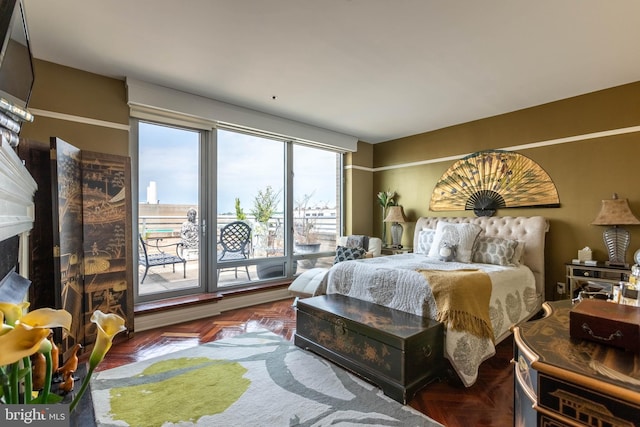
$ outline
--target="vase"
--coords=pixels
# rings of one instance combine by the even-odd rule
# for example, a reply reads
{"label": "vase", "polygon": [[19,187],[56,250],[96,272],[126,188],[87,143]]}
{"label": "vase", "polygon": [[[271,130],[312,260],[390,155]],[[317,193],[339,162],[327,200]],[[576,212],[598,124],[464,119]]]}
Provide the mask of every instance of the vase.
{"label": "vase", "polygon": [[[305,243],[307,244],[299,243],[295,243],[294,248],[294,254],[306,254],[315,253],[319,252],[321,244],[319,243]],[[298,260],[298,262],[302,268],[306,268],[309,269],[315,267],[318,259],[316,258],[311,258],[307,259],[302,259]]]}

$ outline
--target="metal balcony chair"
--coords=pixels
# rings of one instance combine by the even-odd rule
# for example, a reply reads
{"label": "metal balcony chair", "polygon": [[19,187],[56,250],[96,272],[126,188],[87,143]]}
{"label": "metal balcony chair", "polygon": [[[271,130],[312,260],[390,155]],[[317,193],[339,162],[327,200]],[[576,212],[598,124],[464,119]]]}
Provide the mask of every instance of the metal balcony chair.
{"label": "metal balcony chair", "polygon": [[[139,234],[139,265],[144,266],[145,270],[142,278],[139,284],[142,284],[147,275],[149,268],[159,266],[172,265],[174,274],[175,272],[175,264],[183,264],[183,277],[186,278],[186,264],[187,260],[180,256],[179,250],[182,246],[182,243],[178,243],[166,245],[160,245],[159,242],[163,239],[155,239],[155,245],[151,246]],[[172,254],[164,251],[167,248],[174,248],[176,253]],[[155,248],[153,252],[148,251],[150,247]]]}
{"label": "metal balcony chair", "polygon": [[[218,243],[222,249],[217,259],[218,262],[245,259],[249,259],[249,250],[251,242],[251,227],[246,223],[242,221],[235,221],[224,226],[220,232],[220,239]],[[244,266],[249,281],[251,279],[247,265]],[[238,266],[230,268],[235,268],[235,277],[238,278]],[[223,268],[218,265],[218,279]]]}

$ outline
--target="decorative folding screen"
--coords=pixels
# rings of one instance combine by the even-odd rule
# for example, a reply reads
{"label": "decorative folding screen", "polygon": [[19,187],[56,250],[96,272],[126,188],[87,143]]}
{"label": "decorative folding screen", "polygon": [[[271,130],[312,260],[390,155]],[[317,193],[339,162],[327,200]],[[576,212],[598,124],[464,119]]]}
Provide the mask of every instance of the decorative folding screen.
{"label": "decorative folding screen", "polygon": [[88,347],[95,342],[97,331],[89,319],[97,308],[106,313],[115,313],[125,318],[129,334],[134,330],[132,277],[133,273],[133,255],[131,233],[130,158],[81,150],[56,137],[50,139],[51,150],[53,222],[54,274],[56,306],[71,312],[74,321],[70,332],[59,343],[65,359],[76,342]]}
{"label": "decorative folding screen", "polygon": [[430,207],[432,211],[474,210],[477,216],[492,216],[496,209],[516,207],[560,207],[557,189],[547,173],[534,161],[518,153],[499,150],[487,150],[471,154],[457,161],[447,170],[436,184],[431,198]]}

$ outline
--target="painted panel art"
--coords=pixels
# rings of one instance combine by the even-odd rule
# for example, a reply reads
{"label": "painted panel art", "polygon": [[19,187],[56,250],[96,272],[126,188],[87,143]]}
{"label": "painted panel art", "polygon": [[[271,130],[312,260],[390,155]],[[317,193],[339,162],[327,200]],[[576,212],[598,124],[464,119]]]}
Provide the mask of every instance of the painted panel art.
{"label": "painted panel art", "polygon": [[474,210],[477,216],[491,216],[499,208],[530,207],[560,207],[557,189],[549,176],[536,162],[518,153],[499,150],[487,150],[474,153],[457,161],[447,170],[436,184],[430,201],[430,211],[447,211]]}
{"label": "painted panel art", "polygon": [[95,341],[96,330],[91,326],[90,317],[95,310],[99,309],[106,313],[115,313],[126,319],[129,330],[133,330],[133,302],[132,287],[127,285],[132,282],[132,249],[131,238],[128,231],[131,227],[129,184],[130,168],[130,160],[126,157],[83,151],[82,156],[82,171],[83,225],[85,320],[85,334],[86,344]]}

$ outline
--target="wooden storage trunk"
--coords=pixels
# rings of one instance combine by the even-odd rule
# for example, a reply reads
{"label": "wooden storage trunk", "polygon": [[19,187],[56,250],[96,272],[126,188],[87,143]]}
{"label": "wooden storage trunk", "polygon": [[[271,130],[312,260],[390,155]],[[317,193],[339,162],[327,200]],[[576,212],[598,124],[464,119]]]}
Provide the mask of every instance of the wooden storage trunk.
{"label": "wooden storage trunk", "polygon": [[443,362],[444,328],[440,322],[368,302],[340,295],[333,294],[297,300],[297,329],[294,339],[295,345],[314,352],[352,371],[381,388],[386,395],[403,404],[412,398],[415,392],[444,373]]}
{"label": "wooden storage trunk", "polygon": [[585,299],[576,304],[570,311],[570,335],[574,338],[580,338],[597,342],[601,344],[609,345],[640,353],[640,308],[596,299]]}

